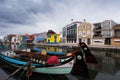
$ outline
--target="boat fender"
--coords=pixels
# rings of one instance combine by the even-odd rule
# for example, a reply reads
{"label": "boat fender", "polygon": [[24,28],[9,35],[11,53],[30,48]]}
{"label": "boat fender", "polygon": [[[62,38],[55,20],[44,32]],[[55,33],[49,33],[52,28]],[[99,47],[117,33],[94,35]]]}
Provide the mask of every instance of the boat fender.
{"label": "boat fender", "polygon": [[35,67],[31,66],[29,67],[28,68],[28,69],[26,73],[26,77],[30,77],[32,74],[33,68]]}

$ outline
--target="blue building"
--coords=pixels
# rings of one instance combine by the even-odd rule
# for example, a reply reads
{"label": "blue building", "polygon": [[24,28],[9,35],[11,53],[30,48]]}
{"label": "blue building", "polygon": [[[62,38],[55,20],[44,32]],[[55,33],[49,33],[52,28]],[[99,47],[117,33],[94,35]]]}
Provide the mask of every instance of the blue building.
{"label": "blue building", "polygon": [[32,42],[37,43],[46,43],[47,33],[48,32],[41,32],[43,33],[38,33],[34,34],[34,41]]}

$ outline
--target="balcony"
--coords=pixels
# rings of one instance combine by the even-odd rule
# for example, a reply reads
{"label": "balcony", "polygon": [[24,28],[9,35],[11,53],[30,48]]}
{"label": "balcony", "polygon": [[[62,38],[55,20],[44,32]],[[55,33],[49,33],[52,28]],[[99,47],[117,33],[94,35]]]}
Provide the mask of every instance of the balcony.
{"label": "balcony", "polygon": [[101,31],[101,26],[94,28],[93,31]]}
{"label": "balcony", "polygon": [[100,34],[94,34],[93,37],[102,37],[102,35]]}
{"label": "balcony", "polygon": [[117,25],[113,27],[114,30],[118,30],[116,29],[120,30],[120,25]]}
{"label": "balcony", "polygon": [[116,34],[112,37],[116,38],[120,38],[120,34]]}

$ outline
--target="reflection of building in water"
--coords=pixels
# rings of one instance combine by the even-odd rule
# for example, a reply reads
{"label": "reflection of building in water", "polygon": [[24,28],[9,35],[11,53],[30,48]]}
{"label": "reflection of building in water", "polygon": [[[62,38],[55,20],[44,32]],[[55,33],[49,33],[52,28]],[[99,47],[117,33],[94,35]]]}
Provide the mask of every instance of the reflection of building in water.
{"label": "reflection of building in water", "polygon": [[73,49],[72,48],[64,47],[60,47],[48,46],[39,46],[38,48],[36,47],[38,50],[39,51],[43,50],[44,49],[49,52],[63,52],[68,53],[73,51]]}
{"label": "reflection of building in water", "polygon": [[18,49],[22,49],[26,48],[26,46],[22,44],[9,44],[7,45],[6,45],[8,49],[17,50]]}
{"label": "reflection of building in water", "polygon": [[98,71],[99,67],[98,66],[100,65],[92,64],[87,64],[87,66],[89,70]]}
{"label": "reflection of building in water", "polygon": [[101,56],[98,57],[97,55],[97,58],[96,58],[99,64],[99,68],[98,71],[100,71],[112,74],[116,72],[117,71],[116,67],[117,67],[116,61],[117,60],[111,57],[110,57],[103,56],[105,57]]}
{"label": "reflection of building in water", "polygon": [[[88,69],[89,73],[89,78],[87,78],[81,75],[81,76],[76,75],[72,76],[77,78],[77,80],[94,80],[98,74],[99,71],[97,69],[97,65],[93,64],[87,64]],[[72,79],[71,78],[71,80],[72,80]],[[99,80],[99,79],[98,78],[98,80]]]}
{"label": "reflection of building in water", "polygon": [[52,52],[61,52],[61,49],[58,47],[46,47],[46,50],[48,50]]}
{"label": "reflection of building in water", "polygon": [[15,44],[11,44],[11,48],[12,50],[16,50],[18,46]]}
{"label": "reflection of building in water", "polygon": [[116,71],[116,64],[115,59],[114,59],[111,57],[104,57],[102,60],[102,65],[101,63],[102,67],[102,71],[110,73],[115,73]]}
{"label": "reflection of building in water", "polygon": [[116,69],[119,70],[120,70],[120,58],[116,58],[115,61],[116,59],[116,66],[117,64]]}

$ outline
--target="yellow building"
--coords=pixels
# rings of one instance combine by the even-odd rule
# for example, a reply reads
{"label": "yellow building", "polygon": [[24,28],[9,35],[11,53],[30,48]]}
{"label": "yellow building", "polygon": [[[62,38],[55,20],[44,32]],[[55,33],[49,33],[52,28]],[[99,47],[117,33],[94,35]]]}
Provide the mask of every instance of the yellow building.
{"label": "yellow building", "polygon": [[59,47],[46,47],[47,52],[48,51],[55,52],[60,52],[61,51]]}
{"label": "yellow building", "polygon": [[49,44],[59,44],[60,42],[60,34],[48,34],[47,37],[46,42]]}

